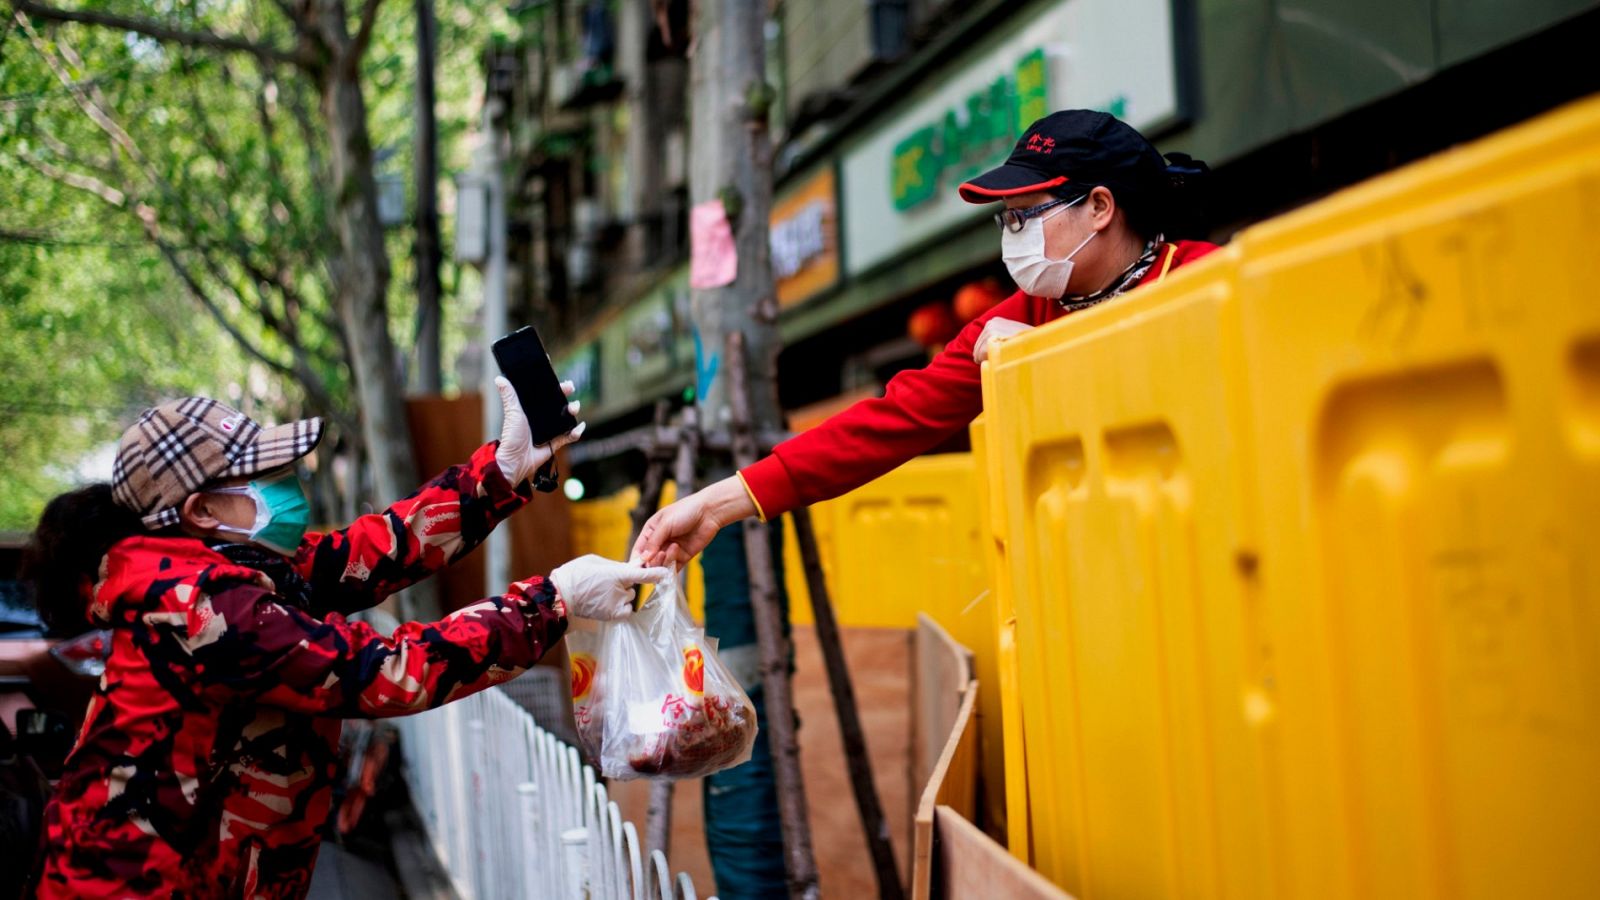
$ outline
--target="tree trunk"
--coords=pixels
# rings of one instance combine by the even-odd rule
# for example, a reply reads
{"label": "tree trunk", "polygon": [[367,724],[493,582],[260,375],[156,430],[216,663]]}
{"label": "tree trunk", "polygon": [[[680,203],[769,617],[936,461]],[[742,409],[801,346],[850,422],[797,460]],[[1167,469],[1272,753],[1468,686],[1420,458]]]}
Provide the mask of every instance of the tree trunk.
{"label": "tree trunk", "polygon": [[725,361],[720,359],[728,331],[742,331],[751,386],[751,425],[757,435],[777,431],[781,423],[776,393],[777,301],[771,267],[768,223],[772,202],[771,145],[767,122],[771,91],[764,81],[764,25],[766,4],[755,0],[700,0],[695,25],[695,50],[691,65],[691,205],[721,198],[733,228],[738,260],[736,281],[726,287],[696,290],[691,293],[692,315],[700,335],[707,373],[700,402],[702,427],[712,432],[726,429],[731,419]]}
{"label": "tree trunk", "polygon": [[417,282],[416,389],[423,394],[438,394],[442,389],[442,365],[440,335],[442,318],[440,276],[439,272],[441,255],[437,198],[438,171],[434,73],[436,50],[436,23],[433,0],[415,0],[417,42],[415,122],[416,237],[415,254]]}
{"label": "tree trunk", "polygon": [[[314,69],[320,93],[320,106],[329,142],[330,213],[337,244],[331,256],[335,308],[346,335],[356,403],[372,478],[374,508],[380,508],[410,494],[419,484],[403,399],[404,388],[390,331],[386,300],[390,274],[383,228],[378,216],[371,141],[359,76],[359,57],[353,50],[343,0],[313,0],[307,31],[315,34],[323,50],[323,62]],[[435,617],[440,613],[436,585],[426,580],[408,591],[398,612],[403,618]]]}
{"label": "tree trunk", "polygon": [[409,493],[416,485],[416,471],[408,435],[395,351],[389,328],[386,298],[390,274],[383,229],[378,217],[371,142],[367,125],[365,102],[358,79],[357,61],[345,59],[351,43],[343,0],[315,0],[315,28],[329,59],[317,71],[322,114],[328,134],[332,224],[337,241],[332,264],[335,306],[347,334],[358,410],[377,494],[385,504]]}
{"label": "tree trunk", "polygon": [[[732,428],[734,392],[739,390],[741,428],[745,435],[772,433],[781,423],[775,387],[777,305],[768,244],[772,196],[771,145],[767,122],[772,91],[765,81],[765,2],[761,0],[700,0],[694,7],[694,48],[690,69],[691,147],[690,204],[721,200],[732,229],[737,257],[736,280],[724,287],[692,289],[691,307],[697,338],[697,397],[704,429],[715,432]],[[708,832],[736,836],[746,847],[708,846],[723,894],[776,894],[771,864],[734,866],[732,858],[749,846],[766,843],[780,821],[789,896],[810,900],[818,890],[791,706],[785,610],[765,524],[745,523],[743,549],[718,550],[732,530],[712,542],[704,557],[707,588],[706,627],[711,634],[758,635],[759,683],[746,685],[764,715],[759,741],[769,744],[776,777],[764,784],[761,775],[746,776],[735,789],[750,798],[735,805],[734,785],[716,783],[721,773],[708,778],[705,804]],[[736,376],[726,347],[738,346],[741,365]],[[724,872],[738,872],[743,883],[723,886]],[[727,639],[721,644],[724,654],[748,652]],[[742,582],[748,589],[743,603],[731,586]],[[713,598],[712,584],[728,586]],[[725,469],[710,473],[713,479],[730,473]],[[737,390],[733,382],[748,377]]]}

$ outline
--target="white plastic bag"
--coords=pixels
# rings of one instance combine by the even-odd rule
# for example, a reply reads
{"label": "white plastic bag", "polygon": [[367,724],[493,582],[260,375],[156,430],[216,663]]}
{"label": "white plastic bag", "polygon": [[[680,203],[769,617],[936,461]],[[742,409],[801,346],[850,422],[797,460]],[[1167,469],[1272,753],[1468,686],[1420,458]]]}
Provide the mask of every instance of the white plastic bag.
{"label": "white plastic bag", "polygon": [[758,729],[753,703],[715,654],[715,643],[690,618],[675,580],[670,578],[658,586],[648,601],[631,618],[610,622],[575,621],[568,637],[572,674],[574,711],[579,737],[588,758],[597,761],[604,776],[621,780],[643,777],[699,778],[747,761]]}

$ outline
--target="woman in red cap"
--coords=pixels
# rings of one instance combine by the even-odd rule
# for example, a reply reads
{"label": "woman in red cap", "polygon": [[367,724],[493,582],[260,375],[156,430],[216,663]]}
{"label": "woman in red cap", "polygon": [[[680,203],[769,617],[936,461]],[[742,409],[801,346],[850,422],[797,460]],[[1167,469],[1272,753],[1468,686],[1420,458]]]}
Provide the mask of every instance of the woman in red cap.
{"label": "woman in red cap", "polygon": [[633,554],[650,564],[682,564],[702,550],[723,526],[753,515],[765,521],[797,507],[836,497],[880,476],[965,429],[982,410],[980,367],[992,342],[1111,299],[1144,284],[1159,282],[1171,271],[1217,249],[1207,242],[1166,239],[1168,234],[1191,223],[1186,192],[1207,167],[1178,153],[1165,159],[1139,132],[1107,113],[1069,109],[1036,121],[1017,143],[1006,163],[960,186],[960,196],[971,203],[1004,203],[996,217],[1004,262],[1020,290],[966,326],[927,367],[896,375],[882,397],[859,402],[814,428],[778,445],[770,455],[732,476],[659,510],[645,525]]}
{"label": "woman in red cap", "polygon": [[194,396],[147,410],[121,439],[111,482],[59,496],[46,507],[28,553],[42,615],[54,627],[92,625],[112,632],[104,674],[46,816],[36,891],[40,897],[304,897],[330,808],[343,718],[395,716],[429,709],[511,679],[537,661],[565,632],[569,615],[618,619],[630,612],[636,582],[657,582],[668,573],[588,556],[520,582],[435,622],[409,622],[388,636],[346,618],[461,558],[532,497],[529,479],[584,428],[536,447],[514,392],[500,379],[505,424],[500,438],[387,509],[328,534],[307,532],[309,508],[292,466],[317,446],[323,424],[316,418],[267,428],[216,401]]}

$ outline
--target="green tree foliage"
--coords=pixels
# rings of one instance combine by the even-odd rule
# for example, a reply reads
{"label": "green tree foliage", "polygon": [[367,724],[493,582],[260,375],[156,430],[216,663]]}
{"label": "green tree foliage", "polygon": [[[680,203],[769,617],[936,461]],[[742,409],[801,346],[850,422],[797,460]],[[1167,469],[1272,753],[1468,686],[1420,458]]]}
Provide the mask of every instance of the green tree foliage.
{"label": "green tree foliage", "polygon": [[[258,52],[161,40],[101,24],[58,23],[0,6],[0,500],[0,530],[30,528],[44,499],[76,480],[82,459],[115,438],[138,410],[165,397],[204,392],[268,419],[315,413],[331,419],[335,446],[360,450],[361,439],[347,341],[334,304],[338,281],[326,128],[317,87],[297,66]],[[360,76],[374,146],[395,151],[378,169],[409,179],[413,66],[411,5],[373,3],[351,18],[352,33],[372,10],[369,51],[361,56]],[[87,0],[73,9],[162,23],[175,29],[297,54],[302,48],[283,4],[241,0],[220,3]],[[441,12],[439,67],[441,154],[446,173],[460,161],[481,78],[475,59],[489,27],[491,5],[474,0]],[[391,329],[403,357],[410,343],[409,228],[387,235],[387,251],[398,266],[388,287]],[[448,292],[459,281],[446,266],[446,347],[459,347],[463,316]]]}

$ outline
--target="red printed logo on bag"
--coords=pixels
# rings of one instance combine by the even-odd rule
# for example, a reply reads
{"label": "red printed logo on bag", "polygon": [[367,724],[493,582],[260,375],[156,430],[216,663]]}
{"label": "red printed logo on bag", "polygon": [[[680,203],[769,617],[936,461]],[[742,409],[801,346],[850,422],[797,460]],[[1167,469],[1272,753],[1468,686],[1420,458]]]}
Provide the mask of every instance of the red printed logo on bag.
{"label": "red printed logo on bag", "polygon": [[572,698],[576,701],[581,700],[588,695],[593,684],[596,668],[595,658],[587,654],[573,654],[570,661],[572,688]]}
{"label": "red printed logo on bag", "polygon": [[704,692],[704,659],[701,650],[695,646],[690,646],[683,651],[685,661],[683,671],[685,683],[690,692],[696,696],[702,696]]}

